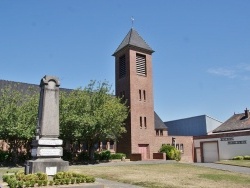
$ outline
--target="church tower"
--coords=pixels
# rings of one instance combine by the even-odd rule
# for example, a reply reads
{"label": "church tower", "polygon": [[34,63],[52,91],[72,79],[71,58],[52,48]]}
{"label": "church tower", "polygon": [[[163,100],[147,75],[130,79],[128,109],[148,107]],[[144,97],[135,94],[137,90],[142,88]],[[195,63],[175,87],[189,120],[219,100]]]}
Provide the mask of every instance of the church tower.
{"label": "church tower", "polygon": [[130,112],[126,124],[127,133],[122,135],[117,144],[117,152],[125,153],[129,157],[131,157],[135,154],[141,153],[141,159],[144,160],[153,158],[153,152],[155,135],[154,114],[153,88],[152,71],[152,53],[154,52],[151,48],[142,38],[135,29],[131,28],[130,30],[116,50],[113,55],[115,58],[115,76],[116,96],[123,97],[127,100],[127,104],[130,108]]}

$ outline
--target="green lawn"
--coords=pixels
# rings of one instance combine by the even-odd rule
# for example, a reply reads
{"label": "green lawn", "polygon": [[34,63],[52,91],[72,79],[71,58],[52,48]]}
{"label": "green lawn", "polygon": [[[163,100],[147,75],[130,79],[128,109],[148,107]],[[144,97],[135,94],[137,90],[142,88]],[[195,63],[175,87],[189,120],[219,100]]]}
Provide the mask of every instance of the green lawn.
{"label": "green lawn", "polygon": [[250,176],[242,174],[213,169],[193,165],[189,164],[176,163],[172,164],[135,165],[127,166],[86,166],[72,166],[71,170],[96,177],[117,181],[141,186],[146,187],[161,188],[159,187],[181,188],[185,187],[189,188],[215,188],[219,187],[236,188],[234,187],[241,188],[250,187]]}
{"label": "green lawn", "polygon": [[[108,166],[88,165],[70,166],[70,171],[81,173],[92,176],[136,185],[153,188],[163,188],[167,187],[172,188],[215,188],[219,187],[234,188],[245,188],[250,187],[250,175],[244,174],[236,173],[213,169],[197,166],[191,164],[177,163],[171,163],[167,164],[128,165],[124,166]],[[10,169],[6,168],[0,168],[0,175],[7,171],[11,172],[19,170],[24,170],[24,168],[14,168]]]}

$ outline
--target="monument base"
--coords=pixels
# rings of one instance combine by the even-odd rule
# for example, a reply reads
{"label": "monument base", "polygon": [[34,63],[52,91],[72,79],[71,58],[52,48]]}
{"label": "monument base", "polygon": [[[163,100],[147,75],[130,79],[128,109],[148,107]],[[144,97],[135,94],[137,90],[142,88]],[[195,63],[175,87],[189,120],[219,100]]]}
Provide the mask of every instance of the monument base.
{"label": "monument base", "polygon": [[26,161],[25,172],[25,174],[30,174],[40,172],[46,173],[48,175],[54,175],[58,172],[63,171],[68,171],[69,167],[69,162],[67,161],[65,161],[60,158],[38,158],[40,159],[30,160]]}

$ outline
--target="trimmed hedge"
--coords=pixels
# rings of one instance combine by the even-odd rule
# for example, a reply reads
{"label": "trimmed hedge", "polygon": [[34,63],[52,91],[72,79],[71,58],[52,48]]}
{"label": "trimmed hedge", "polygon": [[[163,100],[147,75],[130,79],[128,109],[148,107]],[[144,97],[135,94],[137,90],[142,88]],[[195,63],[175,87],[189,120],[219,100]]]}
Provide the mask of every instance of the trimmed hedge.
{"label": "trimmed hedge", "polygon": [[236,156],[231,159],[233,160],[250,160],[250,156],[248,155],[244,155],[246,156]]}
{"label": "trimmed hedge", "polygon": [[20,188],[27,187],[31,187],[38,186],[38,187],[50,185],[50,186],[55,185],[59,185],[81,183],[91,183],[95,182],[95,178],[91,176],[88,176],[81,174],[70,172],[59,172],[53,176],[53,181],[48,181],[48,177],[46,173],[41,173],[29,174],[25,175],[24,172],[17,172],[15,173],[8,173],[3,175],[2,178],[4,182],[7,182],[9,187],[12,188],[17,188],[22,187]]}

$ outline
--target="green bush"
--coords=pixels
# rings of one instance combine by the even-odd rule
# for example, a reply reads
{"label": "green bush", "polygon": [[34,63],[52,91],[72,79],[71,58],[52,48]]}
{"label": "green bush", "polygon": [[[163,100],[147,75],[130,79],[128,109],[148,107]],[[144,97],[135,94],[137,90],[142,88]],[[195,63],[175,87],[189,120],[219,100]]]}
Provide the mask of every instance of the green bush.
{"label": "green bush", "polygon": [[235,156],[235,158],[234,156],[232,160],[243,160],[245,158],[242,156]]}
{"label": "green bush", "polygon": [[110,159],[114,159],[112,160],[117,159],[122,159],[123,157],[126,158],[126,155],[122,153],[114,153],[116,154],[111,154]]}
{"label": "green bush", "polygon": [[95,178],[90,176],[87,176],[85,179],[86,183],[91,183],[95,182]]}
{"label": "green bush", "polygon": [[109,160],[111,155],[111,152],[108,150],[106,150],[99,153],[100,157],[99,155],[99,160]]}
{"label": "green bush", "polygon": [[24,184],[24,182],[22,181],[18,181],[17,183],[17,187],[20,188],[22,188]]}
{"label": "green bush", "polygon": [[170,160],[174,160],[179,161],[181,160],[181,152],[178,150],[173,146],[164,144],[160,149],[160,152],[166,153],[166,158]]}
{"label": "green bush", "polygon": [[77,161],[80,162],[84,162],[89,160],[89,157],[88,152],[82,151],[84,152],[79,153],[77,156]]}
{"label": "green bush", "polygon": [[75,184],[76,180],[76,178],[72,178],[71,180],[71,184]]}
{"label": "green bush", "polygon": [[67,150],[63,150],[63,158],[62,156],[63,160],[68,161],[72,161],[73,160],[73,156],[72,152]]}
{"label": "green bush", "polygon": [[244,160],[250,160],[250,156],[249,155],[245,155],[247,156],[244,156]]}
{"label": "green bush", "polygon": [[9,155],[8,151],[6,151],[0,150],[0,162],[6,162],[6,161],[9,157]]}
{"label": "green bush", "polygon": [[50,180],[49,183],[50,186],[53,186],[54,185],[54,181],[52,180]]}
{"label": "green bush", "polygon": [[24,184],[25,184],[25,187],[30,187],[30,181],[26,181]]}
{"label": "green bush", "polygon": [[43,180],[38,180],[37,183],[40,188],[43,184]]}

